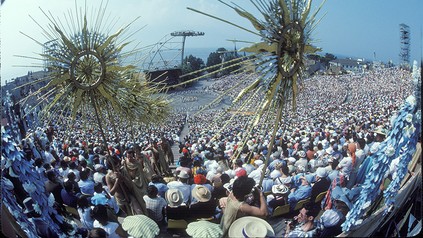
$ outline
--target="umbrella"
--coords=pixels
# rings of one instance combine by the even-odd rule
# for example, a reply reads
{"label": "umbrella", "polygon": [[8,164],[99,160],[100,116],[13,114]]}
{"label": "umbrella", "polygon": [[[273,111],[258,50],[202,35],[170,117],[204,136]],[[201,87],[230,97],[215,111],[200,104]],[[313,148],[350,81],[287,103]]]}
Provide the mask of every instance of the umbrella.
{"label": "umbrella", "polygon": [[144,215],[134,215],[132,216],[127,216],[124,220],[122,224],[122,228],[126,231],[127,231],[129,235],[134,237],[137,238],[143,237],[144,238],[153,238],[159,234],[160,230],[158,226],[155,221],[148,217]]}
{"label": "umbrella", "polygon": [[195,222],[192,222],[188,224],[186,231],[188,235],[194,238],[206,238],[210,237],[211,238],[215,238],[222,237],[223,233],[219,225],[208,221],[199,221]]}

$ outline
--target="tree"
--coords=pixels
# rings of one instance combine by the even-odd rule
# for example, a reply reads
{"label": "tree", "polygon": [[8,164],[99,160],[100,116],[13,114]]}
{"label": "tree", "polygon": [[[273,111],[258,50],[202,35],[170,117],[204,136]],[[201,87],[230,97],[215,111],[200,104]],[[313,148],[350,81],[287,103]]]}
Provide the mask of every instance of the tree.
{"label": "tree", "polygon": [[182,81],[186,81],[194,78],[200,76],[200,73],[192,73],[194,72],[204,68],[205,66],[204,61],[200,58],[194,57],[193,55],[189,55],[187,58],[186,56],[182,63],[182,75],[188,75],[181,78]]}
{"label": "tree", "polygon": [[[223,68],[230,66],[230,63],[225,63],[240,57],[234,52],[229,52],[224,48],[218,48],[215,52],[211,52],[207,60],[207,67],[217,66],[209,69],[211,70],[208,71],[219,71],[213,76],[217,77],[229,74],[240,67],[239,65],[235,65],[231,67],[224,69]],[[219,70],[222,69],[224,70]]]}

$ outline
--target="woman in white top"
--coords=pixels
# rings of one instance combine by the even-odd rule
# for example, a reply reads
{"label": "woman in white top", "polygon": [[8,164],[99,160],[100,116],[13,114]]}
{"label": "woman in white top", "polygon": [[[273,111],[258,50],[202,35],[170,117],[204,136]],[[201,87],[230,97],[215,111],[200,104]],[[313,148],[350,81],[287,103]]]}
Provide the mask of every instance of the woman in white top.
{"label": "woman in white top", "polygon": [[98,205],[94,207],[93,212],[93,216],[95,220],[93,223],[93,227],[96,228],[100,228],[104,229],[107,233],[109,238],[113,238],[128,237],[127,231],[123,230],[123,229],[119,223],[109,221],[108,219],[106,206],[102,205]]}
{"label": "woman in white top", "polygon": [[80,197],[77,202],[78,208],[77,210],[82,224],[85,228],[89,230],[93,229],[93,224],[94,220],[91,215],[92,208],[91,210],[90,204],[87,198],[85,197]]}

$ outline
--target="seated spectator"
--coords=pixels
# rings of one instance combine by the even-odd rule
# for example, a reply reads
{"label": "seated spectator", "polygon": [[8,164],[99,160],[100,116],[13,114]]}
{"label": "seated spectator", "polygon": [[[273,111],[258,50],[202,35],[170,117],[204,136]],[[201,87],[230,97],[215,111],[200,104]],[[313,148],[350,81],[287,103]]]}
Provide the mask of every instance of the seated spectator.
{"label": "seated spectator", "polygon": [[[234,181],[232,188],[232,192],[229,194],[227,202],[221,221],[220,225],[223,231],[224,237],[227,233],[229,228],[234,221],[238,218],[245,216],[267,216],[268,213],[267,208],[267,204],[263,194],[255,185],[254,179],[245,176],[241,176]],[[259,207],[249,204],[253,204],[259,202]]]}
{"label": "seated spectator", "polygon": [[69,172],[67,175],[67,179],[64,180],[65,182],[68,181],[72,183],[73,185],[73,192],[76,194],[81,193],[81,191],[79,187],[78,182],[74,181],[76,180],[76,177],[74,173],[73,172]]}
{"label": "seated spectator", "polygon": [[[91,202],[93,205],[97,205],[101,204],[103,205],[107,205],[109,209],[113,211],[114,212],[111,213],[118,214],[120,209],[116,201],[113,196],[111,196],[108,192],[104,190],[102,183],[96,183],[94,187],[94,195],[90,198]],[[113,215],[114,214],[110,215],[113,216]]]}
{"label": "seated spectator", "polygon": [[47,178],[48,179],[45,183],[45,192],[46,192],[48,196],[50,193],[54,195],[55,201],[59,204],[63,204],[63,201],[61,196],[61,192],[63,187],[61,183],[53,170],[50,170],[46,172]]}
{"label": "seated spectator", "polygon": [[287,224],[286,228],[287,226],[286,232],[284,237],[312,237],[317,235],[317,225],[314,220],[317,215],[318,215],[319,211],[320,210],[313,208],[315,207],[311,204],[309,203],[304,205],[302,209],[300,210],[298,215],[294,217],[294,221]]}
{"label": "seated spectator", "polygon": [[105,177],[107,173],[107,170],[105,166],[101,164],[97,164],[93,166],[95,167],[94,168],[95,172],[93,175],[93,179],[95,183],[101,183],[103,181],[103,177]]}
{"label": "seated spectator", "polygon": [[146,204],[146,207],[149,213],[148,216],[159,224],[163,224],[164,222],[164,209],[167,205],[167,203],[165,199],[161,197],[158,196],[158,190],[156,186],[154,185],[149,185],[147,189],[147,195],[144,195],[144,200]]}
{"label": "seated spectator", "polygon": [[64,183],[64,187],[61,192],[61,196],[63,203],[64,204],[72,207],[77,208],[78,195],[74,193],[72,181],[67,181],[65,182]]}
{"label": "seated spectator", "polygon": [[89,230],[93,229],[93,224],[94,220],[91,213],[92,213],[91,204],[87,198],[85,197],[79,197],[77,203],[78,207],[77,209],[80,219],[80,221],[83,227]]}
{"label": "seated spectator", "polygon": [[321,216],[319,220],[319,231],[320,229],[319,236],[322,237],[334,237],[342,233],[342,229],[341,225],[345,220],[345,216],[339,211],[335,209],[329,209],[324,212]]}
{"label": "seated spectator", "polygon": [[168,189],[167,185],[164,179],[160,175],[154,174],[153,173],[150,184],[148,185],[155,185],[158,190],[158,195],[163,198],[165,198],[165,194]]}
{"label": "seated spectator", "polygon": [[266,198],[269,207],[272,211],[278,206],[282,206],[286,204],[287,204],[287,199],[289,192],[289,188],[286,186],[282,184],[278,185],[274,185],[272,188],[272,194],[268,195]]}
{"label": "seated spectator", "polygon": [[181,191],[183,195],[183,202],[188,205],[191,201],[191,187],[188,183],[189,177],[190,177],[188,173],[184,171],[180,171],[178,175],[176,176],[178,179],[178,181],[172,181],[167,184],[168,188],[171,189],[177,189]]}
{"label": "seated spectator", "polygon": [[192,195],[193,199],[195,202],[190,205],[189,209],[190,219],[194,219],[207,218],[214,217],[216,210],[216,202],[215,198],[213,198],[211,193],[209,189],[206,187],[202,185],[196,185],[192,191]]}
{"label": "seated spectator", "polygon": [[169,189],[166,193],[165,195],[167,203],[168,204],[165,209],[166,209],[166,213],[167,219],[173,219],[177,220],[182,219],[186,219],[188,218],[189,210],[187,206],[184,202],[183,195],[181,191],[177,189]]}
{"label": "seated spectator", "polygon": [[96,228],[101,228],[105,230],[109,238],[113,238],[126,237],[128,236],[127,232],[123,229],[119,223],[115,222],[109,221],[109,219],[107,211],[107,207],[103,205],[98,205],[94,207],[93,212],[93,217],[95,220],[93,223],[93,227]]}
{"label": "seated spectator", "polygon": [[320,167],[318,168],[317,169],[315,175],[316,181],[312,187],[311,192],[311,202],[314,202],[317,196],[318,195],[323,192],[328,190],[329,187],[331,183],[327,178],[327,172],[325,168]]}
{"label": "seated spectator", "polygon": [[295,207],[298,201],[305,199],[310,197],[311,193],[311,187],[309,183],[305,177],[300,177],[301,185],[297,188],[293,188],[292,187],[291,192],[288,196],[288,202],[290,205],[291,210],[293,210]]}
{"label": "seated spectator", "polygon": [[91,197],[94,193],[94,185],[95,185],[94,181],[89,178],[90,172],[91,171],[87,169],[80,172],[80,180],[78,183],[79,186],[81,190],[81,193],[85,195],[90,195]]}
{"label": "seated spectator", "polygon": [[[213,187],[209,182],[204,175],[200,174],[198,174],[194,176],[194,184],[191,185],[191,192],[196,186],[201,185],[207,187],[207,189],[211,192],[213,191]],[[195,198],[191,196],[191,203],[196,202]]]}

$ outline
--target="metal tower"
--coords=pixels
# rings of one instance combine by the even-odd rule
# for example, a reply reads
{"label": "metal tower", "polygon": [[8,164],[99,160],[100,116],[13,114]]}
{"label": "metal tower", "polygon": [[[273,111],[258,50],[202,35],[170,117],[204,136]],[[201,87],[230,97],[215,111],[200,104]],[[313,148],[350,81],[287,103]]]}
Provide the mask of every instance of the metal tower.
{"label": "metal tower", "polygon": [[399,53],[400,59],[400,65],[405,66],[408,68],[410,65],[410,28],[408,25],[404,24],[400,24],[400,45],[401,43],[400,51],[400,55]]}
{"label": "metal tower", "polygon": [[183,63],[184,57],[184,50],[185,40],[187,36],[202,36],[206,33],[202,32],[189,30],[185,30],[183,31],[176,31],[171,33],[171,36],[182,36],[182,45],[181,60],[181,64]]}

